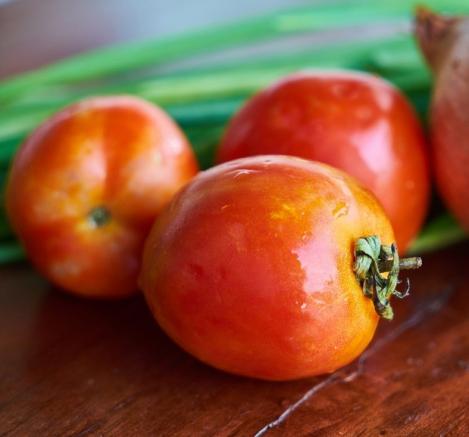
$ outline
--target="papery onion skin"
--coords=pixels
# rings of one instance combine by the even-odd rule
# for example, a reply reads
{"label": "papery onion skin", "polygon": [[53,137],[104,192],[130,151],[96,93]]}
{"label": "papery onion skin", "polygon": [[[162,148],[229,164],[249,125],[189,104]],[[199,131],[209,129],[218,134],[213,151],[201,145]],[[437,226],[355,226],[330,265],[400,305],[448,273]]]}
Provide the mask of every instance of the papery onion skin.
{"label": "papery onion skin", "polygon": [[469,18],[443,17],[423,8],[417,10],[415,33],[423,54],[434,74],[434,86],[430,110],[431,156],[438,190],[447,206],[465,229],[469,232]]}

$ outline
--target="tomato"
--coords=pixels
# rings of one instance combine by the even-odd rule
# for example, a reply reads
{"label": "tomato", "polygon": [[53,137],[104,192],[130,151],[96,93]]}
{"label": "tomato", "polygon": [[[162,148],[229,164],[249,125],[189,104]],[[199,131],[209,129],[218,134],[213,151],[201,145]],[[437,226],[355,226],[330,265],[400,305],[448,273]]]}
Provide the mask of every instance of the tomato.
{"label": "tomato", "polygon": [[412,108],[398,90],[385,81],[367,74],[342,71],[310,72],[292,75],[262,91],[245,104],[230,122],[218,151],[218,163],[246,156],[268,154],[292,155],[323,162],[343,170],[353,176],[376,195],[390,218],[394,228],[399,248],[404,251],[419,231],[427,211],[430,187],[427,149],[420,125]]}
{"label": "tomato", "polygon": [[20,148],[12,166],[7,189],[7,208],[10,219],[31,260],[50,281],[75,294],[91,297],[123,297],[136,291],[143,243],[155,218],[177,190],[197,173],[197,164],[189,144],[181,131],[163,111],[147,102],[133,97],[119,96],[91,98],[64,109],[40,126]]}
{"label": "tomato", "polygon": [[153,314],[163,329],[183,348],[204,362],[231,373],[272,380],[286,380],[331,372],[355,359],[371,341],[379,318],[370,299],[365,297],[352,267],[354,260],[353,247],[359,237],[377,234],[386,245],[394,241],[392,226],[377,200],[345,174],[324,164],[286,156],[259,156],[229,162],[201,173],[179,192],[156,222],[145,244],[140,283]]}

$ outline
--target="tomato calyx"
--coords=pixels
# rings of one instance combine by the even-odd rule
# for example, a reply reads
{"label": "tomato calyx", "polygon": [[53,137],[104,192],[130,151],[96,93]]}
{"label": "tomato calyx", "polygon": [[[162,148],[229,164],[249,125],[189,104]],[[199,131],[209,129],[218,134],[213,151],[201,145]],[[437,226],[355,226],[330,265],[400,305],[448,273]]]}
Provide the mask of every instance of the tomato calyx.
{"label": "tomato calyx", "polygon": [[111,219],[111,214],[109,210],[105,207],[103,206],[99,206],[94,208],[88,213],[88,219],[93,227],[98,228],[105,226]]}
{"label": "tomato calyx", "polygon": [[[396,245],[394,243],[389,246],[382,244],[379,236],[370,236],[359,238],[355,244],[355,254],[354,271],[358,281],[362,286],[363,293],[368,298],[372,299],[376,311],[379,316],[392,321],[394,313],[390,303],[391,296],[395,296],[402,299],[409,295],[410,286],[408,278],[405,292],[398,291],[396,286],[400,283],[399,278],[399,270],[410,269],[418,269],[422,264],[422,259],[419,257],[414,257],[399,259]],[[383,273],[388,273],[384,277]]]}

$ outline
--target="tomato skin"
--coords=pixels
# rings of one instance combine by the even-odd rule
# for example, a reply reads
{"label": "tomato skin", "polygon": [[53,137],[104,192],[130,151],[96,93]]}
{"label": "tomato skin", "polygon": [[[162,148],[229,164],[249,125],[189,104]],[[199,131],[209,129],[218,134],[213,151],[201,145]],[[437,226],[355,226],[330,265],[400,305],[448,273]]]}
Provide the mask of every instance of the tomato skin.
{"label": "tomato skin", "polygon": [[319,71],[291,75],[257,94],[238,112],[230,122],[218,151],[218,163],[246,156],[269,154],[293,155],[326,163],[343,170],[354,177],[377,196],[390,218],[395,230],[398,247],[404,252],[418,232],[424,220],[428,207],[430,184],[428,153],[421,127],[412,108],[398,90],[385,81],[367,74],[343,71]]}
{"label": "tomato skin", "polygon": [[[140,99],[127,96],[89,98],[64,109],[40,126],[21,147],[13,163],[7,188],[7,208],[10,219],[31,260],[46,278],[62,288],[82,296],[104,298],[124,297],[135,292],[143,243],[155,218],[166,205],[177,190],[197,173],[197,164],[189,144],[181,131],[162,110]],[[98,208],[105,212],[104,223],[96,222],[91,215]]]}
{"label": "tomato skin", "polygon": [[326,165],[288,156],[260,156],[242,159],[220,165],[200,174],[177,195],[156,222],[145,245],[140,283],[153,314],[160,325],[180,346],[204,362],[231,373],[271,380],[287,380],[331,372],[353,360],[361,353],[373,337],[379,319],[369,298],[365,298],[352,270],[354,241],[361,236],[378,235],[388,245],[394,238],[391,225],[375,197],[357,185],[350,177]]}

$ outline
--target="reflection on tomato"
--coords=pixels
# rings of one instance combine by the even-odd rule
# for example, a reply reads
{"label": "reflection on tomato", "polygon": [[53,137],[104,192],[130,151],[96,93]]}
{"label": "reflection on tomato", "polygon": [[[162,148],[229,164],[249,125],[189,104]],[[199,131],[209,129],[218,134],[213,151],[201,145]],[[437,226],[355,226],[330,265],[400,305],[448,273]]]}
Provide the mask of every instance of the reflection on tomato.
{"label": "reflection on tomato", "polygon": [[177,190],[197,173],[197,165],[190,147],[182,132],[163,111],[140,99],[124,96],[92,98],[64,109],[40,126],[21,147],[13,164],[7,190],[7,206],[10,219],[31,260],[46,277],[59,286],[76,294],[92,297],[120,297],[133,293],[136,289],[143,242],[155,218]]}
{"label": "reflection on tomato", "polygon": [[377,196],[391,220],[395,231],[399,248],[404,251],[419,231],[427,210],[429,194],[429,176],[427,152],[421,128],[412,108],[398,90],[385,81],[363,73],[331,71],[327,72],[310,72],[290,76],[259,93],[247,103],[231,121],[222,141],[218,154],[218,163],[241,157],[266,154],[293,155],[326,163],[343,170],[353,176]]}
{"label": "reflection on tomato", "polygon": [[378,319],[371,300],[365,298],[352,269],[354,242],[361,236],[378,235],[384,243],[390,244],[394,238],[392,227],[377,200],[345,174],[326,165],[287,156],[263,156],[242,159],[223,164],[198,175],[177,195],[156,222],[146,242],[140,281],[151,310],[162,328],[183,348],[204,362],[233,373],[272,380],[285,380],[331,372],[356,358],[372,339]]}

